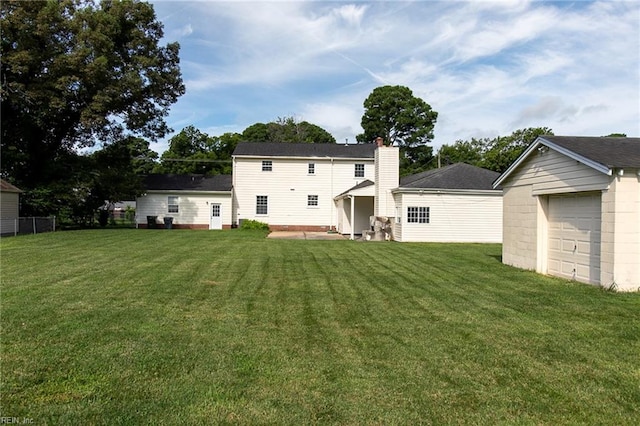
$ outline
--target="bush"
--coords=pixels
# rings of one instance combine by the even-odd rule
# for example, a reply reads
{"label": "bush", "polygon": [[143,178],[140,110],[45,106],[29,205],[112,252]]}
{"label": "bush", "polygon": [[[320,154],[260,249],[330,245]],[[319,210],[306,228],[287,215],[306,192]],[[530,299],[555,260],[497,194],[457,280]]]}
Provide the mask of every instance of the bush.
{"label": "bush", "polygon": [[270,226],[266,223],[254,220],[246,219],[245,218],[240,226],[240,229],[249,230],[264,230],[268,231]]}

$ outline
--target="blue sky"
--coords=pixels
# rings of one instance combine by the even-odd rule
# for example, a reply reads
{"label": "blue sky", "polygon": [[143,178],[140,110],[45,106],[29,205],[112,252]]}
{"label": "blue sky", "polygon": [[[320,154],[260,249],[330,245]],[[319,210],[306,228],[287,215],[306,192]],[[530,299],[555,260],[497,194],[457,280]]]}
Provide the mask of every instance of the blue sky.
{"label": "blue sky", "polygon": [[[152,2],[165,31],[164,43],[177,41],[181,44],[180,59],[186,92],[172,108],[167,121],[176,133],[190,124],[212,136],[241,131],[253,124],[290,116],[321,126],[341,142],[355,143],[364,109],[363,102],[375,87],[386,85],[405,85],[438,112],[433,148],[463,139],[508,135],[518,128],[547,126],[558,135],[602,136],[616,131],[640,137],[640,1],[571,1],[551,2],[529,1],[410,1],[182,1],[156,0]],[[159,153],[166,150],[169,137],[150,146]]]}

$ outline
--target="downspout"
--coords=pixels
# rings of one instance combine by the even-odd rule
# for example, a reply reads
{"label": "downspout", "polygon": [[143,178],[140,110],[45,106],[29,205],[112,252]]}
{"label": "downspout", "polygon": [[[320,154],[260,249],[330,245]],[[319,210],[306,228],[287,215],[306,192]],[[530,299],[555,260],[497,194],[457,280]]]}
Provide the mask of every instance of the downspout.
{"label": "downspout", "polygon": [[[330,222],[329,231],[333,230],[335,216],[333,215],[336,214],[337,216],[337,210],[335,214],[334,211],[334,207],[335,201],[332,199],[330,205]],[[334,197],[333,181],[334,169],[334,158],[332,157],[330,158],[331,164],[331,170],[330,177],[331,175],[330,184],[330,193],[332,198]],[[336,229],[337,231],[337,227],[336,225]]]}
{"label": "downspout", "polygon": [[350,230],[351,228],[350,235],[350,239],[354,241],[354,236],[355,220],[354,216],[355,212],[355,197],[352,195],[347,195],[350,200],[350,215],[351,219]]}

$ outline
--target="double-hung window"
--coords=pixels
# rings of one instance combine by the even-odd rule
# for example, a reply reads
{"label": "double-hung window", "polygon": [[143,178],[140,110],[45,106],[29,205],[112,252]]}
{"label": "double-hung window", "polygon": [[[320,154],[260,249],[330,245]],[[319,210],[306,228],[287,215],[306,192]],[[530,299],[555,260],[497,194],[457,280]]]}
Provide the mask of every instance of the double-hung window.
{"label": "double-hung window", "polygon": [[256,215],[267,215],[268,213],[268,196],[261,195],[257,195],[259,196],[256,196]]}
{"label": "double-hung window", "polygon": [[407,207],[407,223],[422,223],[426,224],[429,223],[429,207]]}
{"label": "double-hung window", "polygon": [[308,174],[310,175],[314,175],[315,173],[315,163],[308,163]]}
{"label": "double-hung window", "polygon": [[307,198],[307,206],[310,207],[318,207],[318,195],[308,195]]}
{"label": "double-hung window", "polygon": [[365,175],[365,165],[362,163],[356,163],[354,169],[354,177],[358,178],[360,177],[364,177]]}
{"label": "double-hung window", "polygon": [[168,213],[178,213],[179,211],[179,200],[178,196],[168,196]]}
{"label": "double-hung window", "polygon": [[270,160],[263,160],[262,163],[262,171],[272,171],[272,161]]}

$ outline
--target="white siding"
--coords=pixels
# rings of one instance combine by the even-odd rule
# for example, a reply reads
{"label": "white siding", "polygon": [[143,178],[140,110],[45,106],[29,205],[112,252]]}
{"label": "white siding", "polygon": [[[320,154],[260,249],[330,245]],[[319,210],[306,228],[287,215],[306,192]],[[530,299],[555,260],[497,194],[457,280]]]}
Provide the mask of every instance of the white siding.
{"label": "white siding", "polygon": [[627,169],[622,176],[612,176],[610,189],[602,193],[601,270],[601,285],[607,287],[611,286],[623,291],[640,291],[640,170]]}
{"label": "white siding", "polygon": [[16,224],[15,220],[19,217],[19,194],[12,192],[0,192],[0,234],[13,234],[16,229]]}
{"label": "white siding", "polygon": [[[498,243],[502,241],[502,194],[499,190],[495,195],[474,194],[422,193],[404,193],[400,204],[402,208],[401,226],[396,225],[394,238],[399,241],[460,242]],[[429,223],[407,223],[407,207],[429,207]]]}
{"label": "white siding", "polygon": [[532,153],[508,179],[502,186],[530,186],[532,195],[601,190],[608,188],[609,176],[552,150],[541,154],[537,152]]}
{"label": "white siding", "polygon": [[[373,159],[351,160],[320,158],[294,159],[273,157],[269,158],[272,162],[272,171],[262,172],[262,158],[251,158],[235,157],[233,175],[236,207],[236,216],[233,220],[252,219],[267,223],[273,226],[295,226],[334,227],[338,224],[334,197],[367,179],[374,180]],[[268,196],[268,215],[256,215],[256,198],[259,194]],[[355,178],[354,172],[356,163],[365,164],[365,177]],[[307,195],[318,195],[318,207],[307,206]],[[308,165],[311,161],[315,164],[315,174],[308,174]]]}
{"label": "white siding", "polygon": [[[174,225],[195,226],[201,228],[208,229],[210,221],[210,203],[220,203],[222,206],[222,221],[223,227],[229,227],[232,223],[232,209],[231,194],[184,193],[179,191],[167,192],[153,192],[149,191],[145,196],[138,197],[136,207],[136,222],[139,224],[147,224],[147,216],[158,216],[158,224],[163,222],[164,217],[174,217],[173,221]],[[178,213],[168,213],[168,196],[179,196],[178,201],[179,209]]]}
{"label": "white siding", "polygon": [[395,205],[391,191],[399,186],[399,147],[388,147],[384,146],[376,148],[375,155],[375,198],[374,215],[392,217],[395,215]]}

